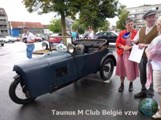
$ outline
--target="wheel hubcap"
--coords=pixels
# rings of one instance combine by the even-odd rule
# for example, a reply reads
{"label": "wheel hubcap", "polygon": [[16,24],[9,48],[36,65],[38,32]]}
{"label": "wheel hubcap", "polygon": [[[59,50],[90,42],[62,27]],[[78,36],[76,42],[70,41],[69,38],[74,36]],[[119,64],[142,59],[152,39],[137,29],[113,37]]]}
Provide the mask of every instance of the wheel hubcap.
{"label": "wheel hubcap", "polygon": [[108,63],[106,64],[105,64],[104,68],[104,72],[105,74],[109,74],[111,70],[111,65],[112,64]]}

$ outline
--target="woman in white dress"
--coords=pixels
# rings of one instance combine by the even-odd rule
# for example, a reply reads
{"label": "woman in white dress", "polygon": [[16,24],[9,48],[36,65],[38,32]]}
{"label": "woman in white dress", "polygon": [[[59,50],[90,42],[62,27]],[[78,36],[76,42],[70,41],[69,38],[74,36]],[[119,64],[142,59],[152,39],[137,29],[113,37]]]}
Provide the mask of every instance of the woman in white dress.
{"label": "woman in white dress", "polygon": [[[155,91],[158,92],[160,100],[160,107],[161,105],[161,18],[160,16],[157,20],[156,25],[157,25],[157,29],[159,34],[158,35],[149,45],[146,50],[146,56],[147,54],[149,65],[148,63],[150,69],[151,68],[152,68],[150,73],[148,77],[153,77],[153,83],[154,87],[153,85]],[[159,110],[154,116],[151,116],[154,118],[161,119],[161,106]],[[151,80],[152,82],[152,79],[148,79],[149,81],[149,85]]]}

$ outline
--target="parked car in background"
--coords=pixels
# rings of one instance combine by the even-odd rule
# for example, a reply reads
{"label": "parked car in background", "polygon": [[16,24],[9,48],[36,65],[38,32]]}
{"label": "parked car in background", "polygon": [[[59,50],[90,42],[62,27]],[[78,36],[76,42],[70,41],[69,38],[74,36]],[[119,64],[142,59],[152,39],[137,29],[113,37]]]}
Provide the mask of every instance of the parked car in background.
{"label": "parked car in background", "polygon": [[115,43],[118,36],[118,33],[117,33],[113,31],[103,31],[105,32],[100,32],[96,34],[95,38],[98,39],[104,39],[108,40],[109,43]]}
{"label": "parked car in background", "polygon": [[9,36],[5,36],[4,40],[6,43],[11,42],[13,43],[17,41],[17,38],[15,37]]}
{"label": "parked car in background", "polygon": [[45,50],[50,49],[48,50],[56,49],[56,45],[62,42],[61,33],[55,33],[57,34],[53,34],[49,36],[47,41],[43,41],[42,46],[42,47],[44,50],[47,49]]}

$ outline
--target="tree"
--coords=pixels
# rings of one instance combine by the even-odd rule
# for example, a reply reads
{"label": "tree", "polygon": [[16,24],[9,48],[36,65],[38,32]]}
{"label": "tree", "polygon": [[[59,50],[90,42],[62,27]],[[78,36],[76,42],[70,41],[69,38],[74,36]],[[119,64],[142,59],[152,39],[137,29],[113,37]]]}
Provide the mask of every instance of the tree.
{"label": "tree", "polygon": [[[39,14],[47,13],[52,12],[57,12],[61,17],[62,33],[62,35],[66,35],[66,26],[65,17],[70,16],[73,18],[74,18],[76,13],[80,10],[80,7],[85,5],[87,0],[23,0],[23,2],[28,11],[31,12],[38,11]],[[66,43],[66,39],[64,42]]]}
{"label": "tree", "polygon": [[59,19],[52,19],[49,26],[50,31],[55,32],[53,33],[58,33],[62,32],[61,25],[61,20]]}
{"label": "tree", "polygon": [[124,23],[126,19],[127,18],[129,13],[125,8],[125,6],[121,6],[123,7],[120,7],[119,12],[119,16],[118,17],[119,19],[116,23],[116,27],[121,30],[125,29],[125,24]]}
{"label": "tree", "polygon": [[72,29],[78,31],[78,33],[83,34],[85,31],[85,29],[82,23],[81,25],[79,20],[75,20],[75,21],[72,26]]}
{"label": "tree", "polygon": [[104,24],[103,26],[98,29],[100,30],[107,31],[109,29],[110,23],[107,19],[106,21],[105,19]]}
{"label": "tree", "polygon": [[[62,31],[62,35],[65,35],[66,33],[66,28],[65,17],[70,16],[72,17],[70,18],[75,18],[76,13],[80,12],[80,17],[82,21],[86,27],[91,26],[94,30],[95,31],[96,29],[104,24],[104,19],[105,21],[106,17],[113,17],[117,14],[114,13],[117,11],[117,4],[118,2],[114,0],[23,0],[23,2],[28,11],[31,12],[38,11],[39,14],[53,12],[57,12],[61,17]],[[64,41],[65,43],[67,42],[65,41]]]}
{"label": "tree", "polygon": [[87,2],[89,3],[85,5],[87,6],[82,6],[81,10],[80,11],[80,18],[81,24],[82,22],[87,29],[89,26],[93,28],[94,31],[97,31],[98,28],[103,26],[106,23],[104,23],[106,18],[112,18],[116,15],[117,9],[117,4],[118,2],[114,0],[91,0]]}

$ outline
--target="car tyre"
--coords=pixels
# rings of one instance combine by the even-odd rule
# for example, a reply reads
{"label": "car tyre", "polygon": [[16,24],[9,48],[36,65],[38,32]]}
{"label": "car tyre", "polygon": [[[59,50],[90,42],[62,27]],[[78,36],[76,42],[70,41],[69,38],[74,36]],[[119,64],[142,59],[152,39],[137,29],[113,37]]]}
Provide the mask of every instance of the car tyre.
{"label": "car tyre", "polygon": [[100,67],[100,75],[103,80],[109,80],[111,77],[113,73],[114,69],[114,63],[112,59],[110,58],[106,58],[102,63]]}
{"label": "car tyre", "polygon": [[[15,78],[15,79],[11,84],[9,88],[9,95],[12,101],[18,104],[26,104],[30,103],[34,101],[36,97],[32,97],[29,92],[29,91],[26,86],[22,83],[22,80],[20,76],[18,74]],[[18,86],[19,90],[18,88],[19,92],[21,92],[21,95],[20,93],[19,95],[24,97],[25,98],[20,98],[18,95],[17,93],[16,95],[16,90]]]}
{"label": "car tyre", "polygon": [[44,42],[42,44],[42,48],[45,50],[49,49],[48,48],[48,44]]}

